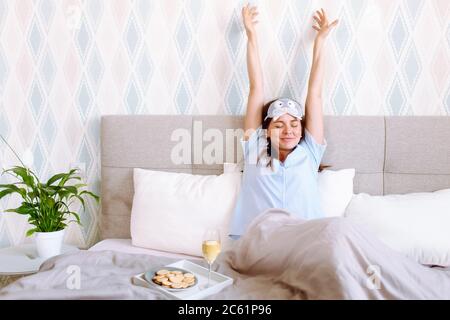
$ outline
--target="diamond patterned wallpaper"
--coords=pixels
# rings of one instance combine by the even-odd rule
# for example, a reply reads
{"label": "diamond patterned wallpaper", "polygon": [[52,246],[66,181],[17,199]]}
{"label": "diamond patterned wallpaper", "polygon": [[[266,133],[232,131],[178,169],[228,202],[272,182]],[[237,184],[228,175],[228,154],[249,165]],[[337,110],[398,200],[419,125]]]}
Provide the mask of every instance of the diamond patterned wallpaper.
{"label": "diamond patterned wallpaper", "polygon": [[[84,165],[86,181],[99,193],[99,119],[102,114],[240,114],[244,112],[248,86],[245,56],[245,40],[240,12],[244,1],[226,0],[0,0],[0,131],[16,149],[41,176],[46,177],[54,172]],[[349,115],[450,115],[450,0],[261,0],[252,2],[260,6],[260,21],[258,28],[267,99],[282,95],[303,101],[305,97],[314,33],[311,24],[313,10],[324,6],[331,17],[340,18],[340,24],[330,37],[327,47],[327,67],[324,92],[326,114]],[[89,202],[88,210],[82,213],[83,228],[71,225],[65,241],[85,247],[96,242],[98,226],[98,206]],[[26,218],[12,214],[1,214],[0,219],[0,247],[32,241],[25,238]],[[0,149],[0,159],[3,167],[17,162],[3,144]],[[18,198],[0,200],[0,211],[15,204]]]}

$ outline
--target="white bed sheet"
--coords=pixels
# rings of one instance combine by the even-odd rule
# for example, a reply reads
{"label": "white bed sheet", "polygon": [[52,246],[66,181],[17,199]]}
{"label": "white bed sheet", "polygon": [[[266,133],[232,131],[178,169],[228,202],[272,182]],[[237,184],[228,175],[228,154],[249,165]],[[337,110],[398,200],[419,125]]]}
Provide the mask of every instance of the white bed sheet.
{"label": "white bed sheet", "polygon": [[197,259],[201,261],[202,257],[174,253],[156,250],[137,247],[132,245],[131,239],[104,239],[93,246],[87,251],[96,251],[109,250],[122,252],[126,253],[137,254],[144,254],[175,258],[184,259]]}

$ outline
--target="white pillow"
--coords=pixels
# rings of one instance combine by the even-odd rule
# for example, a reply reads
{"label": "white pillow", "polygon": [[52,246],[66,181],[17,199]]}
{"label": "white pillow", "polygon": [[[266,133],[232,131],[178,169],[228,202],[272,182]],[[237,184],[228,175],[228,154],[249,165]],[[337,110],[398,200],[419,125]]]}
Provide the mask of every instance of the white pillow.
{"label": "white pillow", "polygon": [[326,217],[332,217],[343,216],[348,205],[352,199],[354,194],[353,189],[353,182],[355,174],[355,168],[345,169],[335,171],[333,170],[323,170],[318,173],[318,186],[322,210],[324,211]]}
{"label": "white pillow", "polygon": [[414,259],[422,264],[431,265],[450,266],[450,188],[430,193],[415,193],[400,195],[373,196],[363,193],[355,195],[347,208],[345,216],[364,225],[386,244],[392,248]]}
{"label": "white pillow", "polygon": [[239,163],[232,163],[224,162],[223,165],[223,172],[226,173],[238,173],[243,172],[243,162]]}
{"label": "white pillow", "polygon": [[131,232],[132,244],[136,246],[171,252],[181,253],[198,256],[202,255],[201,248],[203,233],[208,228],[217,228],[221,230],[221,238],[226,246],[228,227],[240,187],[241,173],[216,175],[197,175],[147,170],[134,168],[134,192],[131,217]]}
{"label": "white pillow", "polygon": [[[326,217],[330,217],[343,216],[346,208],[350,202],[354,194],[353,189],[353,182],[355,174],[355,168],[351,168],[349,169],[344,169],[335,171],[333,170],[323,170],[318,173],[318,185],[322,210],[324,211]],[[242,164],[232,163],[224,163],[224,173],[237,173],[243,171]]]}

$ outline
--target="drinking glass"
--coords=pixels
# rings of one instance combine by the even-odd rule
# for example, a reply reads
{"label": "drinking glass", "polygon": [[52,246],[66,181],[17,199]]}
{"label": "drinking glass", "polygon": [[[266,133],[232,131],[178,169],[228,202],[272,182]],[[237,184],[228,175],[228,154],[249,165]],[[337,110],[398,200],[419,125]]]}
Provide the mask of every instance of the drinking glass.
{"label": "drinking glass", "polygon": [[210,281],[211,269],[212,265],[221,251],[221,244],[220,233],[218,229],[207,229],[203,235],[202,246],[202,250],[203,256],[209,266],[208,279],[208,283],[206,287],[207,289],[210,285]]}

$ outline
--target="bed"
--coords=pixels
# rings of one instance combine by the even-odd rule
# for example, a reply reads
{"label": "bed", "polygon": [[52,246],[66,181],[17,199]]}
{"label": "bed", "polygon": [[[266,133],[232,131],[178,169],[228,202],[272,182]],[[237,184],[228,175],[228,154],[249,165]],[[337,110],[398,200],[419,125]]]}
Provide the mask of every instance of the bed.
{"label": "bed", "polygon": [[[127,271],[127,275],[153,263],[181,258],[199,260],[198,256],[188,256],[151,249],[137,248],[131,245],[130,220],[133,196],[133,168],[206,175],[221,174],[223,170],[223,162],[239,162],[242,158],[238,134],[225,142],[222,163],[207,164],[191,156],[191,164],[173,164],[170,157],[172,149],[178,141],[172,141],[171,136],[174,130],[182,128],[194,136],[209,129],[220,130],[226,136],[226,129],[240,130],[243,126],[243,116],[201,115],[108,115],[101,118],[101,188],[102,204],[99,222],[101,241],[84,253],[87,264],[92,259],[98,259],[97,254],[105,253],[105,261],[126,262],[133,254],[142,258],[138,264]],[[450,117],[422,116],[418,117],[350,116],[325,116],[325,134],[328,144],[322,163],[330,165],[333,170],[355,167],[354,192],[375,195],[400,194],[415,192],[430,192],[450,187]],[[408,296],[409,292],[418,291],[417,285],[395,295],[391,290],[388,294],[375,291],[361,293],[357,283],[351,280],[345,289],[333,274],[319,281],[316,274],[310,274],[309,278],[315,286],[329,286],[330,294],[312,295],[307,287],[298,286],[293,289],[288,281],[274,287],[269,271],[280,268],[269,260],[265,266],[271,266],[271,270],[247,269],[245,274],[239,273],[239,262],[234,261],[225,265],[225,261],[217,266],[218,270],[235,277],[238,288],[231,288],[211,298],[304,299],[403,298],[450,297],[450,289],[438,288],[429,295],[422,293]],[[154,292],[150,293],[128,288],[128,294],[110,294],[111,284],[100,281],[105,286],[101,296],[98,292],[88,297],[117,298],[163,298]],[[415,265],[404,272],[412,274],[423,273],[426,280],[428,276],[431,282],[445,284],[450,288],[450,273],[446,271],[427,270],[422,266]],[[335,220],[325,227],[317,226],[318,230],[326,230],[326,234],[353,232],[356,238],[365,236],[354,231],[353,227]],[[230,260],[236,259],[250,250],[256,243],[246,243],[226,258]],[[6,298],[28,298],[29,296],[13,286],[6,294]],[[86,298],[86,293],[74,293],[60,288],[65,298]],[[348,237],[335,242],[340,246],[350,246]],[[51,272],[57,263],[44,266],[42,272]],[[118,277],[117,283],[127,287],[125,278]],[[60,263],[61,269],[73,261],[69,259]],[[285,278],[295,277],[284,269],[278,272],[286,273]],[[353,256],[347,256],[348,263],[356,263]],[[61,291],[55,291],[49,298],[62,295]],[[199,140],[192,140],[192,150]],[[118,258],[115,252],[122,253]],[[392,253],[393,259],[398,257]]]}
{"label": "bed", "polygon": [[[354,116],[325,116],[325,134],[328,144],[322,163],[331,165],[333,170],[355,167],[354,192],[374,195],[401,194],[415,192],[429,192],[442,189],[450,188],[450,141],[444,137],[450,137],[450,118],[433,116],[412,117]],[[225,137],[227,129],[243,129],[243,117],[209,115],[197,116],[179,115],[175,116],[157,115],[111,115],[102,117],[101,137],[102,209],[100,219],[100,234],[102,241],[91,249],[95,250],[114,243],[115,239],[130,239],[130,218],[133,195],[132,169],[137,167],[146,169],[197,174],[222,174],[224,162],[239,162],[243,159],[238,137],[224,144],[223,162],[216,164],[198,163],[192,158],[191,164],[174,165],[170,158],[170,151],[177,142],[171,140],[171,135],[174,130],[182,128],[186,130],[193,136],[195,130],[205,131],[209,129],[221,130]],[[126,250],[122,244],[119,249]]]}

